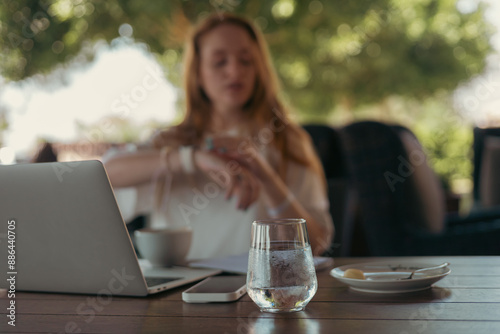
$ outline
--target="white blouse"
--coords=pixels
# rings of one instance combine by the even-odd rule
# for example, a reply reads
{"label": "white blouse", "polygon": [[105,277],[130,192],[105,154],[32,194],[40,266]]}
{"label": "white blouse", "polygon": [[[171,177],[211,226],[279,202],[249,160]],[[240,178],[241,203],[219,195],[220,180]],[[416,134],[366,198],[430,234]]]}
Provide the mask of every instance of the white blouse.
{"label": "white blouse", "polygon": [[[261,197],[245,211],[237,209],[237,197],[225,200],[225,190],[205,174],[197,173],[190,175],[174,175],[168,197],[164,201],[160,212],[154,212],[155,197],[153,184],[148,184],[132,188],[115,189],[117,200],[125,220],[129,221],[138,215],[144,214],[155,218],[149,219],[148,226],[153,228],[190,226],[194,232],[191,246],[188,256],[188,260],[209,258],[242,254],[248,252],[250,245],[250,235],[251,223],[256,219],[270,219],[267,208]],[[333,224],[329,212],[329,203],[320,177],[310,169],[291,161],[287,167],[286,183],[289,189],[309,213],[320,223],[326,226]]]}

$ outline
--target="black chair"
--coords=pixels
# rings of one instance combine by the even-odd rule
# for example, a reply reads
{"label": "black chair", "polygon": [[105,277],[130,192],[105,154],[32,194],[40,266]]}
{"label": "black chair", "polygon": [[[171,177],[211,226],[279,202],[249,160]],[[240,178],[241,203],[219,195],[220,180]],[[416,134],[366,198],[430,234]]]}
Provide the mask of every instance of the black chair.
{"label": "black chair", "polygon": [[[495,177],[498,172],[498,149],[500,138],[500,128],[481,128],[475,127],[473,130],[473,136],[474,140],[473,145],[473,196],[475,203],[475,208],[492,207],[496,205],[500,205],[499,192],[495,191],[498,186],[499,178]],[[493,182],[497,184],[492,185]]]}
{"label": "black chair", "polygon": [[336,129],[327,125],[317,124],[308,124],[302,126],[309,134],[322,164],[327,182],[330,211],[335,227],[335,233],[333,242],[330,248],[325,252],[324,256],[348,256],[350,251],[350,243],[352,231],[351,230],[354,209],[353,202],[353,196],[348,177],[346,162],[340,135]]}
{"label": "black chair", "polygon": [[[366,243],[367,253],[357,255],[378,256],[430,255],[500,255],[500,214],[496,212],[484,212],[467,217],[461,217],[456,214],[444,215],[444,200],[428,200],[432,198],[438,198],[440,184],[436,178],[419,175],[425,168],[416,170],[423,153],[415,149],[409,152],[402,138],[416,138],[407,128],[370,121],[365,121],[351,124],[343,128],[341,132],[349,170],[359,205],[360,226]],[[428,227],[440,222],[435,219],[441,219],[445,229],[438,233],[432,233]],[[358,240],[351,240],[354,246]]]}
{"label": "black chair", "polygon": [[34,163],[55,162],[59,161],[58,160],[58,156],[53,144],[49,142],[45,142],[41,144],[39,149],[35,156],[30,160]]}
{"label": "black chair", "polygon": [[309,134],[311,138],[324,168],[325,176],[327,179],[338,178],[344,178],[347,174],[347,168],[340,135],[338,131],[331,126],[319,124],[307,124],[302,126]]}
{"label": "black chair", "polygon": [[143,228],[147,226],[146,225],[147,217],[144,215],[139,215],[126,224],[126,227],[130,237],[136,253],[140,258],[142,257],[139,252],[137,247],[136,244],[134,233],[135,231]]}

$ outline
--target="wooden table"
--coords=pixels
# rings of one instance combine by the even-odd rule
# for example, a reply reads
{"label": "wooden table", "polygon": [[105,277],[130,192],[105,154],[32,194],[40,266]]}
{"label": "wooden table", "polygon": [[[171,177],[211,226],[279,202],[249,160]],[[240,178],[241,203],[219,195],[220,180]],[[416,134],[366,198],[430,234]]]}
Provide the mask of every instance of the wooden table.
{"label": "wooden table", "polygon": [[404,294],[380,295],[350,291],[346,286],[329,276],[329,269],[318,273],[319,289],[305,311],[288,314],[275,314],[261,313],[247,295],[237,302],[221,304],[186,304],[180,298],[184,287],[145,298],[113,297],[109,299],[98,299],[94,296],[34,293],[16,293],[16,327],[7,325],[6,309],[8,301],[5,290],[0,290],[0,333],[151,333],[339,333],[475,333],[500,333],[500,256],[490,257],[474,257],[353,258],[335,258],[335,266],[361,262],[390,260],[440,263],[446,261],[451,262],[452,273],[428,290]]}

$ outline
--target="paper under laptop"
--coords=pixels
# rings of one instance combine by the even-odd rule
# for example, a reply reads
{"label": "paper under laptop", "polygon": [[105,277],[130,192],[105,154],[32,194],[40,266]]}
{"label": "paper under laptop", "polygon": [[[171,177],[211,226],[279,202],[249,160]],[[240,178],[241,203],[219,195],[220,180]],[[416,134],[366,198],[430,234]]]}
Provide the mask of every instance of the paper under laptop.
{"label": "paper under laptop", "polygon": [[[0,165],[0,260],[0,289],[15,286],[16,291],[32,291],[113,295],[143,296],[192,282],[220,273],[221,269],[165,268],[147,268],[143,273],[121,215],[103,165],[98,161],[82,161],[78,162]],[[145,275],[164,283],[152,287],[147,285]]]}

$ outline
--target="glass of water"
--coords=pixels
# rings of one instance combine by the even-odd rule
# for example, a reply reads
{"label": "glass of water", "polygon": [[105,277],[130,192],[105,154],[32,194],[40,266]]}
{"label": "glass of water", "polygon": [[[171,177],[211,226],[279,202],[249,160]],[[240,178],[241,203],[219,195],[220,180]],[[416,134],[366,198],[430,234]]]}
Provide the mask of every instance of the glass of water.
{"label": "glass of water", "polygon": [[315,294],[317,290],[317,281],[311,248],[306,227],[306,221],[302,219],[276,219],[274,220],[262,220],[254,221],[252,225],[251,244],[249,254],[247,281],[247,291],[250,297],[259,307],[262,312],[293,312],[303,310]]}

